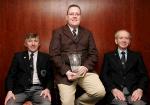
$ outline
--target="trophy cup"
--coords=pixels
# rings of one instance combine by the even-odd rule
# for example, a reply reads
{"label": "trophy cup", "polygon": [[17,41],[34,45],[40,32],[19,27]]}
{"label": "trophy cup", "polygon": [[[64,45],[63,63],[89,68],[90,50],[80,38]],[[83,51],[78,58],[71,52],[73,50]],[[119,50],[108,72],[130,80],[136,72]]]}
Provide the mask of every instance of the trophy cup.
{"label": "trophy cup", "polygon": [[[78,72],[79,68],[81,65],[81,53],[71,53],[67,56],[69,56],[69,59],[72,72]],[[79,74],[78,77],[81,77]]]}

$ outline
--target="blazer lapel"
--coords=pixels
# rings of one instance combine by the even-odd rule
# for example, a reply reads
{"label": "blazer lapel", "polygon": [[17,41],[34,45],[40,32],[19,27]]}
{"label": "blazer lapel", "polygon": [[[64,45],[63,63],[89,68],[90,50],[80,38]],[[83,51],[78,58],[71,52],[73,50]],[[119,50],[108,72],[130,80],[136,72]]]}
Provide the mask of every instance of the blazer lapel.
{"label": "blazer lapel", "polygon": [[119,70],[123,68],[122,67],[121,61],[119,55],[117,48],[114,52],[114,59],[116,63],[117,67],[118,65]]}
{"label": "blazer lapel", "polygon": [[74,41],[73,35],[71,31],[72,30],[70,30],[68,25],[65,25],[64,28],[64,35],[65,35],[69,38]]}
{"label": "blazer lapel", "polygon": [[78,35],[75,41],[77,44],[80,40],[82,35],[83,35],[82,31],[83,32],[80,26],[79,25],[78,31]]}
{"label": "blazer lapel", "polygon": [[131,67],[133,63],[132,62],[133,59],[131,58],[133,57],[131,52],[128,50],[127,55],[126,70],[127,71],[128,71],[130,67]]}
{"label": "blazer lapel", "polygon": [[25,51],[23,55],[23,59],[25,66],[27,69],[28,71],[29,69],[29,60],[28,51]]}
{"label": "blazer lapel", "polygon": [[41,61],[41,56],[40,52],[38,52],[37,59],[37,64],[36,62],[37,70],[38,72],[40,67]]}
{"label": "blazer lapel", "polygon": [[118,63],[118,64],[122,64],[121,63],[118,51],[116,49],[114,53],[115,57],[115,58]]}
{"label": "blazer lapel", "polygon": [[65,25],[64,28],[64,35],[65,35],[69,38],[76,43],[78,43],[81,38],[82,32],[82,30],[79,25],[78,31],[78,35],[76,39],[75,40],[71,31],[68,26],[69,25]]}

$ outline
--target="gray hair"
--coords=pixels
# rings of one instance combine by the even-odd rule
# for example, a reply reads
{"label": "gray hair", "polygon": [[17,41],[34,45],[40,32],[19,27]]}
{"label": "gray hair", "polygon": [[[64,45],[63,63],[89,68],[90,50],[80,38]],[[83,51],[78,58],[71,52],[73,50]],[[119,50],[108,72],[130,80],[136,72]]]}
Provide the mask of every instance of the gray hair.
{"label": "gray hair", "polygon": [[122,32],[124,32],[128,34],[131,39],[132,36],[131,35],[127,30],[123,29],[122,30],[118,30],[115,34],[115,38],[118,38],[118,35]]}

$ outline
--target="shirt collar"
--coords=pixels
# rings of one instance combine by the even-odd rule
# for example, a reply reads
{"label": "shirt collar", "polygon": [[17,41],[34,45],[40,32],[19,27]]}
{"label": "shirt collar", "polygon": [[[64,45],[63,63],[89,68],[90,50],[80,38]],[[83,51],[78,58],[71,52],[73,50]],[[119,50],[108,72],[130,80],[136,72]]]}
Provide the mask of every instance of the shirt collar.
{"label": "shirt collar", "polygon": [[126,55],[127,53],[127,48],[126,50],[122,50],[118,48],[118,53],[121,54],[121,52],[125,52]]}
{"label": "shirt collar", "polygon": [[74,29],[76,29],[76,35],[78,32],[78,26],[77,28],[74,28],[69,25],[68,26],[72,33]]}
{"label": "shirt collar", "polygon": [[[38,54],[38,51],[34,52],[33,51],[34,55],[36,55]],[[28,51],[29,56],[32,52],[30,51]]]}

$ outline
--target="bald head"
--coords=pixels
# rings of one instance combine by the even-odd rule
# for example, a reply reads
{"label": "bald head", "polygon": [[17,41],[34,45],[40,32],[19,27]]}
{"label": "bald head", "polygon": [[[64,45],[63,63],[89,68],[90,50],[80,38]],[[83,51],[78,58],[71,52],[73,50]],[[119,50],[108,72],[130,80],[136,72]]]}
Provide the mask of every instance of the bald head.
{"label": "bald head", "polygon": [[130,44],[131,40],[131,36],[129,32],[125,30],[120,30],[116,32],[115,37],[115,42],[117,46],[118,44],[118,48],[122,50],[123,50],[127,49]]}
{"label": "bald head", "polygon": [[119,35],[124,34],[128,35],[129,37],[130,38],[131,38],[131,34],[126,30],[120,30],[115,33],[115,38],[118,38]]}

